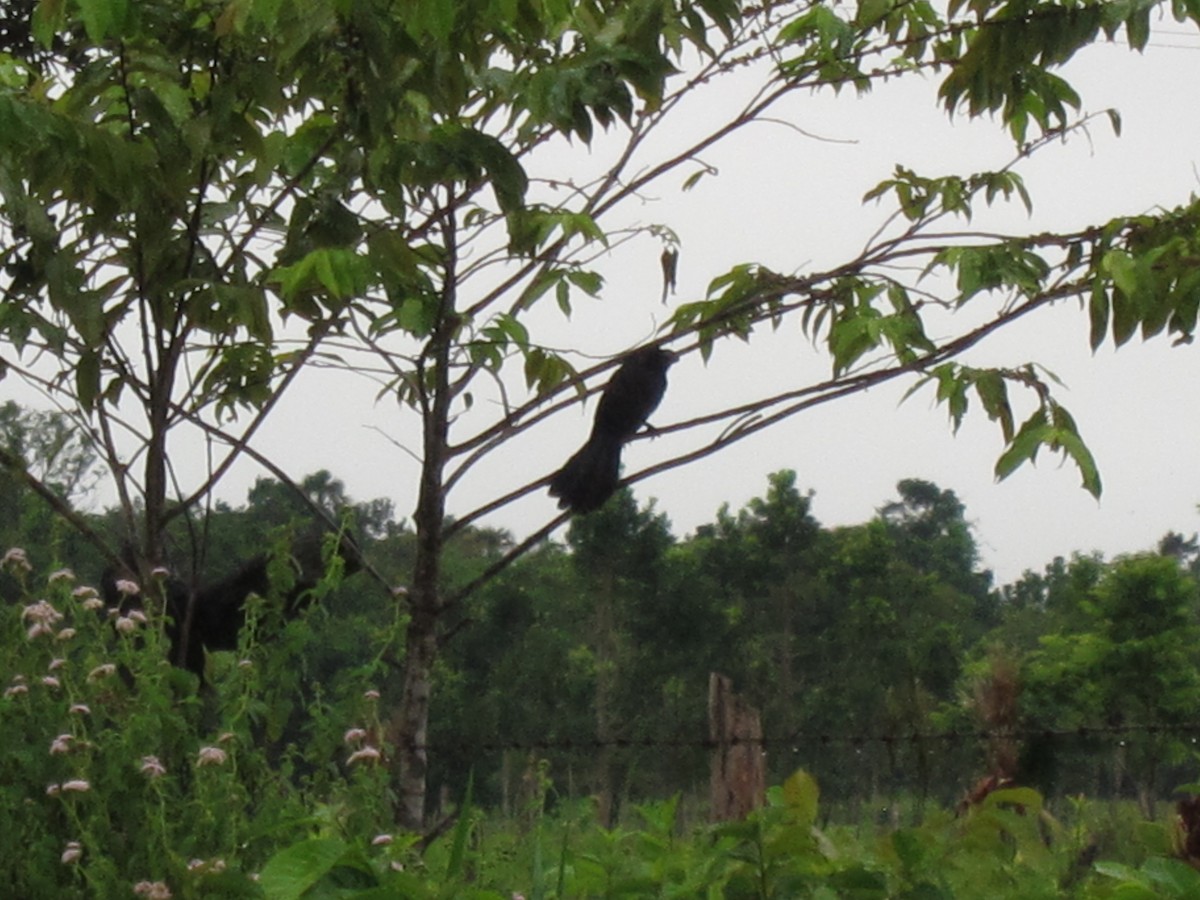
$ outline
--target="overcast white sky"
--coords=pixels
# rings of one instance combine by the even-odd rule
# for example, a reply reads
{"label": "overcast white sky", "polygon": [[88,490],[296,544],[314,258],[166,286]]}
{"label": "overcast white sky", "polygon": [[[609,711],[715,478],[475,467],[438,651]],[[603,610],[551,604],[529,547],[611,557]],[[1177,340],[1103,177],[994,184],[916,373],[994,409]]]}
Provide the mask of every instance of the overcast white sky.
{"label": "overcast white sky", "polygon": [[[1109,555],[1151,548],[1168,529],[1190,533],[1200,527],[1200,467],[1196,463],[1200,434],[1195,385],[1200,384],[1200,351],[1159,341],[1090,354],[1085,316],[1072,303],[1014,328],[978,349],[972,360],[1000,363],[1042,362],[1067,383],[1059,398],[1073,412],[1101,467],[1105,492],[1099,504],[1079,486],[1079,474],[1050,455],[999,484],[990,473],[1002,445],[997,429],[976,410],[956,437],[928,391],[897,405],[910,381],[820,407],[711,457],[637,484],[639,499],[654,497],[680,537],[712,518],[723,501],[735,509],[765,490],[768,472],[795,468],[800,488],[814,491],[814,513],[827,526],[863,522],[895,495],[895,483],[906,476],[928,479],[959,494],[976,529],[983,560],[1002,584],[1072,551],[1099,550]],[[721,172],[687,194],[649,196],[639,216],[672,226],[683,240],[676,303],[700,298],[711,278],[738,262],[760,261],[786,272],[824,267],[856,255],[888,210],[860,203],[862,195],[901,163],[926,174],[965,173],[1000,167],[1014,155],[1010,141],[992,121],[950,121],[936,103],[936,80],[883,84],[864,99],[852,94],[795,97],[776,114],[829,141],[818,141],[781,126],[757,125],[704,157]],[[1120,46],[1091,47],[1067,69],[1089,112],[1116,106],[1125,121],[1121,138],[1101,121],[1089,133],[1043,151],[1021,168],[1034,199],[1032,222],[1019,205],[989,221],[1025,232],[1073,227],[1183,202],[1200,187],[1200,39],[1174,23],[1162,23],[1142,57]],[[383,495],[395,500],[398,516],[411,514],[418,466],[375,429],[416,447],[419,440],[403,431],[395,405],[348,376],[325,373],[288,399],[261,436],[260,446],[297,478],[321,467],[333,472],[359,501]],[[723,345],[706,367],[696,356],[677,364],[656,422],[667,425],[715,408],[742,383],[800,367],[815,380],[828,374],[828,362],[793,331],[758,335],[752,346]],[[608,354],[647,338],[671,311],[658,303],[661,283],[656,245],[623,248],[596,265],[607,279],[603,302],[581,303],[571,322],[557,326],[564,342]],[[452,498],[450,513],[461,513],[494,495],[481,481],[497,477],[511,488],[553,470],[586,436],[592,409],[556,417],[553,436],[501,455]],[[521,536],[546,522],[555,509],[541,492],[485,520]],[[633,471],[672,450],[667,437],[629,447],[626,466]],[[260,470],[244,465],[221,494],[238,504]]]}
{"label": "overcast white sky", "polygon": [[[999,484],[990,473],[1002,445],[997,429],[981,415],[971,416],[955,437],[929,391],[897,405],[907,385],[897,385],[812,410],[719,454],[636,485],[639,498],[655,497],[680,536],[709,520],[725,500],[735,509],[765,490],[767,472],[795,468],[801,489],[814,490],[814,513],[827,526],[863,522],[895,495],[895,482],[906,477],[923,477],[959,494],[975,527],[984,562],[1002,584],[1074,550],[1115,554],[1150,548],[1169,529],[1190,533],[1200,527],[1199,425],[1195,386],[1200,383],[1200,352],[1162,340],[1090,353],[1086,320],[1074,302],[1013,329],[980,348],[973,359],[1009,363],[1040,360],[1067,383],[1059,398],[1072,410],[1101,467],[1105,491],[1099,504],[1079,486],[1078,472],[1048,455]],[[951,121],[936,105],[934,80],[881,85],[870,95],[795,97],[777,113],[829,141],[812,140],[780,126],[758,125],[704,157],[721,172],[685,195],[648,197],[643,220],[666,222],[683,241],[677,302],[700,297],[711,278],[737,262],[758,260],[787,272],[820,267],[855,255],[886,211],[859,198],[900,163],[931,175],[1001,167],[1014,154],[1011,143],[992,121]],[[994,220],[1018,230],[1064,229],[1184,202],[1200,185],[1200,39],[1164,23],[1144,56],[1103,44],[1080,55],[1067,72],[1090,112],[1116,106],[1124,120],[1120,138],[1102,120],[1085,136],[1044,150],[1021,168],[1035,201],[1032,223],[1019,206]],[[318,439],[291,440],[287,456],[296,475],[324,466],[332,470],[358,499],[389,495],[402,516],[411,511],[417,466],[367,426],[378,426],[397,437],[395,407],[385,400],[374,407],[332,407],[337,424]],[[766,378],[773,368],[812,364],[814,378],[826,374],[828,363],[793,333],[758,335],[752,347],[723,346],[707,367],[693,356],[677,366],[656,421],[667,424],[712,408],[743,379]],[[562,334],[603,354],[649,336],[646,310],[661,322],[670,310],[659,305],[658,248],[647,244],[619,252],[597,266],[607,277],[604,303],[583,303]],[[557,419],[557,445],[531,455],[524,448],[486,471],[515,485],[553,467],[585,437],[592,407]],[[542,524],[553,511],[550,499],[540,494],[494,515],[487,523],[523,534]],[[669,450],[642,441],[627,450],[627,466],[637,468]],[[613,327],[628,303],[642,312],[634,332]],[[467,482],[455,512],[484,497]]]}
{"label": "overcast white sky", "polygon": [[[1073,412],[1101,467],[1105,491],[1099,504],[1081,488],[1076,470],[1048,455],[999,484],[990,473],[1002,445],[996,428],[980,414],[971,416],[955,437],[929,391],[897,405],[907,385],[897,385],[812,410],[719,454],[637,484],[639,498],[655,497],[680,537],[713,517],[722,501],[736,509],[765,490],[767,472],[795,468],[800,488],[815,491],[814,513],[827,526],[863,522],[895,495],[895,482],[906,477],[922,477],[957,492],[975,526],[984,561],[1002,584],[1072,551],[1130,552],[1150,548],[1169,529],[1190,533],[1200,527],[1200,465],[1196,385],[1200,383],[1200,351],[1161,340],[1089,352],[1086,318],[1073,301],[985,344],[972,359],[1007,363],[1040,360],[1067,383],[1059,398]],[[951,121],[936,105],[934,80],[881,85],[869,96],[796,97],[778,114],[831,141],[816,141],[779,126],[759,125],[704,157],[721,172],[687,195],[648,197],[643,220],[669,223],[683,238],[678,302],[700,297],[710,279],[735,263],[756,259],[786,272],[819,267],[856,255],[885,212],[859,199],[899,162],[928,174],[964,173],[1002,166],[1014,151],[993,121]],[[1101,121],[1089,133],[1041,152],[1021,168],[1035,201],[1032,223],[1018,207],[995,220],[1017,231],[1073,227],[1183,202],[1200,186],[1200,39],[1169,22],[1156,28],[1152,45],[1141,57],[1120,46],[1097,45],[1075,60],[1067,72],[1089,112],[1116,106],[1124,120],[1121,138]],[[372,408],[344,409],[322,439],[290,444],[294,473],[328,466],[358,498],[390,496],[403,516],[411,509],[417,466],[365,426],[374,425],[396,434],[394,406],[385,401]],[[646,243],[598,264],[608,280],[603,303],[582,304],[562,334],[599,352],[611,352],[648,335],[646,309],[661,322],[670,310],[659,305],[658,249]],[[811,353],[814,378],[827,373],[828,363],[793,333],[759,335],[752,347],[723,346],[706,367],[694,356],[677,365],[656,421],[668,425],[712,408],[742,380],[763,378],[772,368],[798,365],[797,353]],[[511,454],[490,472],[514,485],[551,468],[582,440],[590,423],[591,408],[556,419],[557,446]],[[544,523],[554,509],[543,493],[506,509],[486,521],[521,535]],[[667,451],[642,441],[627,450],[627,466],[637,468]],[[633,333],[614,330],[626,304],[643,312]],[[468,481],[455,512],[482,498]]]}

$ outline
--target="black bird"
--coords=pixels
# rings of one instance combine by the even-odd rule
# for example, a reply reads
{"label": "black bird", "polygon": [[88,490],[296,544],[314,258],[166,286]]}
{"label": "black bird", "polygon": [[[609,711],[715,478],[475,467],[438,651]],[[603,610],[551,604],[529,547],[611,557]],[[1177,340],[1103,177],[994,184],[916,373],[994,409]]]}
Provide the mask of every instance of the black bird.
{"label": "black bird", "polygon": [[633,437],[660,403],[667,384],[666,371],[677,359],[676,354],[656,346],[647,346],[630,352],[602,391],[590,436],[586,442],[551,479],[548,492],[559,499],[558,507],[578,514],[590,512],[600,507],[617,489],[620,476],[620,458],[623,445]]}
{"label": "black bird", "polygon": [[[241,563],[234,573],[222,579],[192,589],[181,578],[167,577],[163,586],[165,609],[169,619],[166,630],[172,664],[192,671],[204,681],[205,651],[237,649],[239,633],[246,622],[246,600],[252,593],[267,598],[271,590],[269,554],[260,554]],[[295,580],[283,599],[283,615],[285,619],[295,618],[312,599],[312,593],[327,569],[322,555],[323,533],[315,530],[300,536],[293,545],[290,558]],[[141,606],[139,598],[124,598],[117,587],[117,579],[125,577],[136,581],[133,551],[127,546],[123,554],[125,572],[109,566],[101,575],[101,593],[110,610]],[[362,558],[351,536],[342,535],[336,552],[344,562],[343,572],[347,577],[362,569]]]}

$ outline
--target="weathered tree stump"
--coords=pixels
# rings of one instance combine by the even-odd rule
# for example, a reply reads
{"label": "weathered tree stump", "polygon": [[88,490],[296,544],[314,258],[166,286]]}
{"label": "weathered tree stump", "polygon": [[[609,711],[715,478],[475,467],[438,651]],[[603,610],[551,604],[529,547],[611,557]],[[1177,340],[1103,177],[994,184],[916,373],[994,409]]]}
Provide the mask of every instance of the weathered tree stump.
{"label": "weathered tree stump", "polygon": [[710,736],[713,745],[710,782],[710,814],[713,821],[724,821],[741,819],[765,802],[765,756],[760,712],[733,693],[732,680],[718,673],[710,673],[708,712]]}

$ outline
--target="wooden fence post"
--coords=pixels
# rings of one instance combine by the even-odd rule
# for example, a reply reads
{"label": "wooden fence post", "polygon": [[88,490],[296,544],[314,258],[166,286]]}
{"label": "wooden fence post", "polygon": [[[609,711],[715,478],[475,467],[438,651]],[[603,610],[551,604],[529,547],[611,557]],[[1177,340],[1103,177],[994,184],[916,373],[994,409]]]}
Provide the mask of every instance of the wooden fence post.
{"label": "wooden fence post", "polygon": [[741,819],[765,802],[765,766],[761,714],[733,692],[731,679],[716,672],[710,674],[708,710],[710,738],[713,743],[710,784],[711,817],[714,822]]}

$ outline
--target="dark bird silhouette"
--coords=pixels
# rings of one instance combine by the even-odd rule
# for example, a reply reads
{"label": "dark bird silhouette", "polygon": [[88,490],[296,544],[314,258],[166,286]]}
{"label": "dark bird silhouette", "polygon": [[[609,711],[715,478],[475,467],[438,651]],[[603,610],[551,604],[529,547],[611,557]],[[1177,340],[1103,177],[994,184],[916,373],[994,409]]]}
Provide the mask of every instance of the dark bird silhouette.
{"label": "dark bird silhouette", "polygon": [[660,403],[667,384],[666,371],[678,359],[675,354],[656,346],[648,346],[630,352],[605,387],[598,405],[591,434],[586,442],[551,479],[548,492],[559,499],[558,507],[579,514],[590,512],[600,507],[617,489],[620,477],[620,458],[623,445],[633,437]]}
{"label": "dark bird silhouette", "polygon": [[[269,575],[270,556],[262,554],[245,561],[229,576],[194,589],[178,578],[168,577],[163,585],[165,611],[169,617],[166,629],[172,664],[190,670],[204,680],[205,651],[237,649],[239,632],[246,622],[246,600],[252,594],[267,598],[272,587]],[[322,533],[315,531],[303,535],[295,542],[289,559],[295,579],[283,597],[283,614],[286,619],[296,618],[313,596],[313,591],[326,570],[322,554]],[[126,572],[110,568],[101,575],[101,592],[107,606],[114,610],[140,606],[140,597],[123,598],[115,582],[122,577],[135,580],[132,552],[127,546],[125,553]],[[343,559],[345,575],[355,574],[362,566],[362,559],[353,539],[342,535],[336,553]]]}

